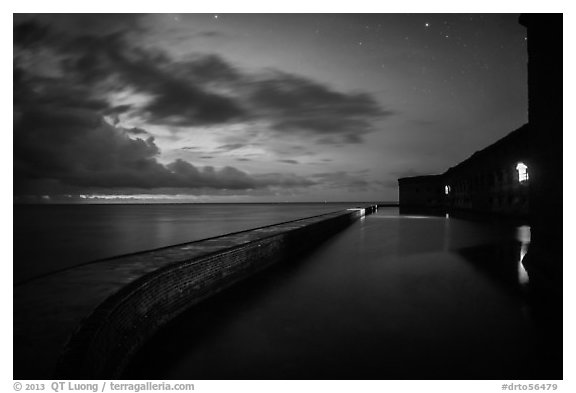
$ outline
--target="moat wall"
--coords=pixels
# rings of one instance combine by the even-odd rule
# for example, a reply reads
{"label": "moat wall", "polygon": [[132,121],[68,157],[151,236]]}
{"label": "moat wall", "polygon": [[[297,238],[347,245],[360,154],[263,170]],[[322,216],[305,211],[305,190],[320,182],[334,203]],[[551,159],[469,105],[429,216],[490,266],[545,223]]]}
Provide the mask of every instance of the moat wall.
{"label": "moat wall", "polygon": [[[63,321],[63,327],[56,326],[59,322],[57,318],[42,320],[51,310],[44,309],[35,316],[30,314],[34,306],[19,307],[15,300],[15,332],[19,323],[53,323],[47,330],[58,334],[46,334],[45,340],[60,340],[60,344],[50,343],[45,347],[60,348],[59,355],[34,356],[42,345],[27,351],[23,348],[23,356],[30,355],[29,363],[48,358],[52,364],[37,367],[41,375],[21,375],[26,378],[99,379],[118,377],[137,349],[161,327],[194,304],[275,263],[288,262],[314,247],[364,215],[375,211],[375,205],[365,209],[347,210],[237,233],[172,247],[121,257],[73,270],[79,272],[65,272],[61,280],[51,277],[51,285],[29,285],[19,289],[33,291],[43,288],[48,294],[60,294],[49,302],[48,307],[71,309],[65,312],[78,314]],[[71,280],[74,288],[85,287],[86,292],[105,289],[108,295],[86,296],[86,302],[77,299],[84,294],[49,286],[66,286]],[[27,340],[25,336],[15,340],[15,357],[19,350],[18,344]],[[102,286],[98,279],[112,281],[109,285]],[[35,293],[27,299],[42,297],[47,294]],[[90,271],[97,272],[99,263],[102,273],[89,275]],[[15,364],[15,377],[20,377]],[[147,264],[152,266],[142,268],[138,265]],[[39,338],[27,337],[33,341]],[[79,286],[78,280],[85,281]],[[115,271],[107,271],[114,266]]]}

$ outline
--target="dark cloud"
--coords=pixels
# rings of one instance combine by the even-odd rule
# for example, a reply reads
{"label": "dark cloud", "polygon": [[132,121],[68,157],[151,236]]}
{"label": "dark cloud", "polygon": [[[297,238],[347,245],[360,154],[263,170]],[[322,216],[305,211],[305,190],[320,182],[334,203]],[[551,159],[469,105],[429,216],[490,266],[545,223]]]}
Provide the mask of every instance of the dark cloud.
{"label": "dark cloud", "polygon": [[188,70],[195,79],[201,83],[204,81],[208,81],[212,83],[217,82],[234,82],[242,80],[242,75],[231,65],[218,56],[214,55],[203,55],[205,56],[193,57],[182,66]]}
{"label": "dark cloud", "polygon": [[228,144],[220,145],[217,149],[217,150],[224,151],[230,151],[240,149],[246,146],[248,144],[242,143],[232,143]]}
{"label": "dark cloud", "polygon": [[276,72],[269,78],[258,82],[252,94],[251,98],[258,110],[263,112],[263,116],[271,120],[274,129],[283,132],[317,136],[319,142],[335,144],[342,143],[361,143],[363,135],[371,131],[371,125],[374,120],[393,115],[392,111],[382,109],[372,96],[364,93],[343,93],[335,91],[326,86],[311,80],[291,74]]}
{"label": "dark cloud", "polygon": [[[236,100],[210,91],[202,85],[207,79],[211,82],[231,78],[232,71],[222,62],[210,57],[183,63],[172,63],[161,53],[154,53],[127,47],[126,42],[115,42],[101,53],[109,69],[105,71],[106,76],[115,75],[123,83],[133,89],[152,97],[151,101],[141,108],[141,114],[149,123],[178,126],[193,126],[225,123],[232,120],[240,120],[246,117],[245,111]],[[93,75],[93,62],[86,68],[80,58],[77,71],[83,75],[88,73]],[[93,58],[93,52],[85,55]]]}
{"label": "dark cloud", "polygon": [[[23,25],[50,26],[50,33],[60,34],[61,33],[77,35],[107,35],[113,33],[131,33],[140,34],[143,30],[141,24],[141,20],[144,15],[140,14],[123,13],[119,14],[93,13],[77,14],[54,13],[52,14],[14,14],[14,25],[17,26]],[[44,39],[46,36],[47,30],[44,30]]]}
{"label": "dark cloud", "polygon": [[251,176],[233,167],[225,167],[219,170],[209,166],[198,168],[188,162],[181,159],[180,158],[166,166],[175,179],[176,183],[167,187],[173,187],[179,185],[185,187],[193,183],[195,188],[237,189],[236,190],[256,188],[256,183]]}
{"label": "dark cloud", "polygon": [[129,134],[134,135],[150,135],[146,130],[139,128],[136,127],[132,128],[123,128],[123,130]]}
{"label": "dark cloud", "polygon": [[[242,72],[219,56],[213,55],[194,56],[182,61],[174,61],[161,51],[141,48],[129,44],[122,29],[109,34],[87,34],[93,29],[73,30],[78,34],[66,36],[60,33],[57,39],[50,39],[56,35],[48,26],[34,21],[27,21],[14,27],[15,44],[18,49],[42,42],[43,46],[50,48],[59,56],[69,85],[81,86],[78,90],[109,91],[120,90],[128,88],[145,95],[151,99],[139,108],[121,107],[100,109],[119,114],[132,109],[150,124],[182,127],[221,124],[254,120],[266,121],[277,133],[289,135],[295,134],[315,139],[318,143],[335,144],[362,143],[364,135],[372,131],[372,122],[392,115],[394,111],[382,109],[372,96],[365,93],[345,93],[336,91],[321,83],[299,76],[278,71],[261,74],[249,74]],[[88,92],[85,96],[91,97],[94,93]],[[71,97],[79,95],[79,91]]]}
{"label": "dark cloud", "polygon": [[153,124],[180,126],[193,126],[224,123],[229,120],[242,118],[245,114],[244,110],[232,100],[218,95],[205,92],[192,86],[182,85],[175,81],[164,81],[155,92],[156,96],[152,103],[148,104],[144,109],[148,121]]}
{"label": "dark cloud", "polygon": [[276,160],[279,162],[293,164],[299,164],[299,162],[295,160],[289,159],[279,159],[281,160]]}
{"label": "dark cloud", "polygon": [[107,123],[99,113],[93,109],[78,107],[61,107],[48,97],[42,96],[36,101],[28,101],[27,105],[18,108],[19,116],[15,117],[14,134],[14,187],[16,195],[45,194],[49,192],[79,192],[97,189],[154,189],[167,188],[229,190],[248,190],[272,187],[294,187],[312,185],[311,181],[292,175],[250,175],[231,166],[218,169],[208,166],[200,168],[180,159],[164,166],[156,159],[160,152],[152,136],[144,138],[132,136],[136,134],[147,134],[143,129],[124,129]]}
{"label": "dark cloud", "polygon": [[132,109],[132,105],[119,105],[117,106],[111,107],[107,109],[104,113],[108,115],[118,115],[127,112]]}
{"label": "dark cloud", "polygon": [[155,157],[159,152],[153,138],[143,139],[131,139],[123,132],[106,123],[99,115],[84,109],[65,109],[52,106],[42,105],[26,109],[20,119],[15,125],[14,141],[15,187],[17,192],[22,191],[20,186],[25,186],[37,179],[55,179],[64,184],[75,186],[114,187],[129,187],[136,186],[146,188],[154,186],[154,181],[166,173],[166,169],[156,161]]}
{"label": "dark cloud", "polygon": [[45,39],[49,32],[48,27],[39,24],[31,20],[27,20],[19,24],[15,25],[13,35],[14,44],[23,47],[28,47],[33,46]]}
{"label": "dark cloud", "polygon": [[65,78],[59,79],[41,76],[37,76],[23,69],[23,68],[15,64],[14,71],[14,103],[15,109],[24,108],[30,105],[37,105],[54,106],[59,108],[78,109],[84,109],[94,111],[104,111],[109,106],[106,100],[103,99],[84,86],[78,85]]}
{"label": "dark cloud", "polygon": [[59,35],[56,40],[50,38],[56,35],[46,26],[34,21],[28,21],[14,27],[15,52],[26,49],[23,45],[43,43],[43,49],[50,48],[56,56],[62,57],[60,62],[69,84],[86,87],[96,90],[107,89],[111,91],[128,88],[151,97],[150,101],[139,109],[140,113],[149,123],[176,126],[194,126],[226,123],[227,121],[244,119],[247,115],[238,100],[213,92],[203,85],[209,82],[228,81],[235,78],[233,68],[223,61],[214,56],[207,56],[181,63],[171,61],[164,53],[130,46],[121,32],[105,35],[83,35],[73,36]]}
{"label": "dark cloud", "polygon": [[[232,167],[218,169],[208,166],[201,168],[181,159],[164,165],[157,159],[160,152],[153,137],[143,128],[121,127],[121,116],[136,117],[140,122],[170,127],[193,126],[209,126],[251,121],[268,123],[275,135],[297,135],[311,138],[318,143],[359,143],[370,129],[372,121],[389,116],[392,112],[384,110],[367,94],[338,92],[316,81],[285,73],[248,74],[216,55],[200,55],[176,61],[162,51],[133,45],[128,36],[139,29],[139,16],[124,17],[120,15],[96,16],[43,15],[43,16],[14,16],[14,186],[16,194],[44,194],[47,190],[134,189],[175,189],[250,190],[274,187],[306,187],[320,183],[335,184],[334,178],[318,176],[312,179],[286,174],[251,175]],[[139,104],[119,104],[111,99],[111,94],[128,92],[139,94]],[[240,149],[249,143],[233,141],[220,146],[218,152]],[[296,164],[295,160],[288,159],[281,162]],[[181,149],[197,150],[190,146]],[[250,161],[247,157],[237,161]]]}

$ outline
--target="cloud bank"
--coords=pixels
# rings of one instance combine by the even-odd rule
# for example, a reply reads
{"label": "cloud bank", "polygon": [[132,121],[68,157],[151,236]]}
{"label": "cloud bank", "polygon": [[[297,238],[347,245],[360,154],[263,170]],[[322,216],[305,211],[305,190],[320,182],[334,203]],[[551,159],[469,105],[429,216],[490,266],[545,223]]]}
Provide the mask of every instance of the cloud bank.
{"label": "cloud bank", "polygon": [[[160,151],[153,136],[143,127],[121,127],[121,117],[139,118],[144,124],[176,128],[189,127],[207,127],[255,121],[267,124],[269,132],[280,137],[296,135],[318,144],[346,144],[361,143],[365,135],[372,131],[372,122],[392,115],[393,111],[382,109],[369,94],[338,92],[321,83],[296,75],[274,70],[247,74],[217,55],[196,55],[176,61],[160,50],[136,46],[129,39],[127,30],[137,28],[137,18],[114,18],[114,29],[98,29],[101,19],[86,19],[85,23],[68,24],[65,29],[57,27],[49,18],[43,23],[31,18],[14,25],[14,157],[15,193],[46,193],[46,183],[73,190],[134,188],[139,189],[172,188],[230,190],[249,190],[273,187],[309,187],[329,178],[316,177],[312,180],[291,174],[252,175],[230,166],[217,169],[210,166],[200,167],[181,159],[166,163],[159,162]],[[127,92],[138,98],[135,102],[119,104],[114,98]],[[242,148],[242,143],[220,145],[223,152]],[[298,164],[296,160],[283,160],[284,163]]]}

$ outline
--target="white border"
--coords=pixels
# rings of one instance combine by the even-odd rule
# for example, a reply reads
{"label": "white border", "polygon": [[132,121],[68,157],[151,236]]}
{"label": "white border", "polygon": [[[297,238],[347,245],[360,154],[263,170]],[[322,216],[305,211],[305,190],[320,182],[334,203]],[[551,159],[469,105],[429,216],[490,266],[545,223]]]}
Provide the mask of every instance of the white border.
{"label": "white border", "polygon": [[[564,254],[565,263],[564,328],[565,357],[564,368],[564,381],[558,382],[560,391],[575,391],[574,374],[574,339],[571,333],[576,331],[572,301],[574,297],[574,285],[568,280],[573,277],[575,258],[569,246],[575,232],[571,227],[575,217],[575,208],[570,202],[574,200],[573,164],[568,161],[573,150],[575,139],[568,116],[573,112],[574,71],[574,6],[568,1],[495,1],[467,2],[460,0],[414,1],[350,1],[344,2],[299,0],[276,4],[270,1],[225,1],[215,0],[207,2],[165,0],[146,4],[134,1],[102,0],[95,2],[22,0],[11,0],[2,2],[2,47],[7,53],[12,45],[12,12],[165,12],[232,13],[292,12],[349,13],[381,12],[390,13],[455,13],[488,12],[500,13],[535,12],[564,12],[564,121],[565,127],[564,142],[564,204]],[[349,392],[353,391],[372,392],[429,391],[456,392],[499,392],[503,383],[522,383],[522,381],[195,381],[197,392],[268,392],[273,389],[275,393],[302,391],[319,391],[328,389],[332,392]],[[0,302],[5,318],[1,328],[2,345],[1,372],[2,391],[13,391],[12,368],[12,177],[12,148],[0,154],[0,163],[4,181],[2,185],[1,200],[2,233],[0,234],[3,269]],[[2,95],[4,127],[3,133],[6,144],[13,146],[11,128],[11,108],[12,73],[9,69],[10,60],[6,59],[0,63],[5,68],[2,74],[4,90]]]}

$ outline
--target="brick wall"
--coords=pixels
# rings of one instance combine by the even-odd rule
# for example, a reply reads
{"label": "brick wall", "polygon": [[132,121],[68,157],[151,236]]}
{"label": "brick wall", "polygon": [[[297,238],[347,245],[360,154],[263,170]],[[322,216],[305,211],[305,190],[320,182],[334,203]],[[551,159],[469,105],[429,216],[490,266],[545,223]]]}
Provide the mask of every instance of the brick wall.
{"label": "brick wall", "polygon": [[[336,214],[332,214],[303,226],[260,238],[254,241],[229,248],[221,252],[203,255],[186,261],[175,263],[147,274],[121,289],[101,304],[79,327],[68,343],[58,361],[55,378],[70,379],[91,379],[114,378],[120,374],[138,348],[161,327],[189,307],[274,263],[285,262],[312,248],[320,242],[346,227],[362,215],[361,210],[351,210]],[[365,214],[370,214],[377,209],[372,206],[365,210]]]}

